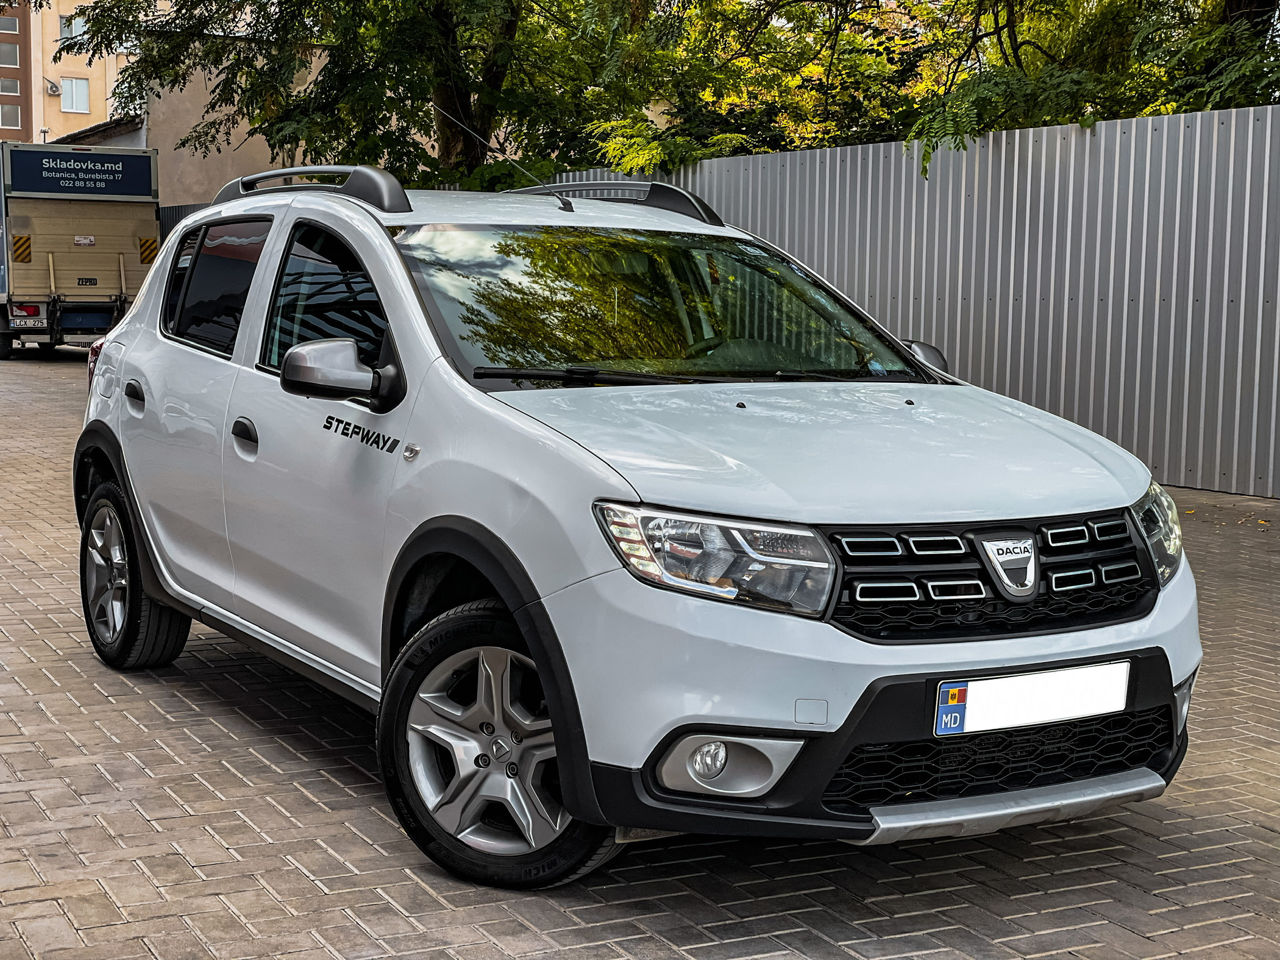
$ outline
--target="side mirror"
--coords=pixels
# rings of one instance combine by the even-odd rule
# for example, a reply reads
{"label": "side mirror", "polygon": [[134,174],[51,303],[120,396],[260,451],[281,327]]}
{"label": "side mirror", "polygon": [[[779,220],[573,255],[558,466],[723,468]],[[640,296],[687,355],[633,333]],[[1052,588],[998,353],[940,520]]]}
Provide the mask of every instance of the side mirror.
{"label": "side mirror", "polygon": [[373,369],[360,362],[355,341],[350,339],[324,339],[297,345],[288,350],[284,357],[280,374],[281,386],[286,392],[303,396],[340,400],[356,398],[372,398],[377,391],[379,376]]}
{"label": "side mirror", "polygon": [[917,358],[932,367],[944,373],[949,373],[949,366],[946,356],[936,346],[920,341],[907,340],[903,342]]}

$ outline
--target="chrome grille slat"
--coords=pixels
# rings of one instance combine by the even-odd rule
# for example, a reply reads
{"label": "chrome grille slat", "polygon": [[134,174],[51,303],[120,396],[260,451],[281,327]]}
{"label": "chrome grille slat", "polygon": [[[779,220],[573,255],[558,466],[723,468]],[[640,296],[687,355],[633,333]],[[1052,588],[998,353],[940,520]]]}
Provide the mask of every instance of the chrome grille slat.
{"label": "chrome grille slat", "polygon": [[1087,544],[1090,536],[1089,531],[1084,525],[1073,525],[1058,527],[1048,527],[1044,528],[1045,539],[1049,546],[1059,548]]}
{"label": "chrome grille slat", "polygon": [[[902,555],[903,551],[901,543],[896,537],[888,536],[863,536],[861,537],[844,537],[840,538],[845,554],[852,557],[873,556],[881,557],[898,556]],[[872,546],[877,544],[889,549],[877,549]]]}
{"label": "chrome grille slat", "polygon": [[1100,542],[1107,542],[1129,538],[1129,527],[1127,521],[1123,519],[1099,520],[1090,521],[1088,525],[1093,534],[1094,538]]}
{"label": "chrome grille slat", "polygon": [[1126,561],[1119,563],[1101,565],[1100,570],[1103,583],[1108,584],[1127,582],[1141,578],[1142,574],[1141,567],[1135,561]]}
{"label": "chrome grille slat", "polygon": [[914,554],[922,556],[959,555],[967,552],[966,544],[961,538],[950,535],[907,535],[905,538]]}
{"label": "chrome grille slat", "polygon": [[[985,584],[980,580],[974,579],[952,580],[931,580],[927,580],[927,587],[931,599],[939,601],[950,600],[978,600],[986,598],[988,594]],[[962,592],[968,588],[968,593]]]}
{"label": "chrome grille slat", "polygon": [[913,581],[894,581],[892,582],[869,582],[857,584],[854,593],[855,600],[862,603],[890,603],[915,602],[921,599],[919,588]]}
{"label": "chrome grille slat", "polygon": [[1051,589],[1058,593],[1091,588],[1097,583],[1097,576],[1094,570],[1090,568],[1051,572],[1049,576]]}

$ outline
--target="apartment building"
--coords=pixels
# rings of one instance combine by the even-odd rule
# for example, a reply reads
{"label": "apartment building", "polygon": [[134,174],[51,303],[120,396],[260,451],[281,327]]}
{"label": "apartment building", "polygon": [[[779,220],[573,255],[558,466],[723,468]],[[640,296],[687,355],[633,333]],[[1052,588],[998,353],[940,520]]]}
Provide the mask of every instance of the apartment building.
{"label": "apartment building", "polygon": [[84,24],[73,13],[83,0],[54,0],[47,6],[36,11],[27,2],[0,8],[0,139],[30,142],[48,142],[109,119],[112,93],[124,54],[103,58],[89,65],[86,58],[69,56],[56,63],[53,58],[62,40],[79,32]]}

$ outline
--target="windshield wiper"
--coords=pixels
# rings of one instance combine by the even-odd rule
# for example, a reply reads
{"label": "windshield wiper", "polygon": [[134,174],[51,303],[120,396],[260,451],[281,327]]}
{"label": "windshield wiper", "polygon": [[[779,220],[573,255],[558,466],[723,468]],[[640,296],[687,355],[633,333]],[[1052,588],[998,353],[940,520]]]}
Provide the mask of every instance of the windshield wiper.
{"label": "windshield wiper", "polygon": [[778,370],[773,375],[773,379],[780,381],[816,380],[846,382],[871,381],[894,382],[918,382],[920,378],[908,372],[888,372],[881,374],[857,374],[839,375],[810,370]]}
{"label": "windshield wiper", "polygon": [[837,381],[844,381],[852,379],[851,377],[822,373],[817,371],[803,370],[778,370],[773,375],[773,379],[781,381],[794,381],[810,379]]}
{"label": "windshield wiper", "polygon": [[716,378],[710,378],[599,368],[588,366],[572,366],[561,368],[516,368],[492,366],[476,366],[472,372],[473,379],[544,380],[580,385],[602,384],[607,385],[663,384],[672,383],[706,383],[721,382]]}

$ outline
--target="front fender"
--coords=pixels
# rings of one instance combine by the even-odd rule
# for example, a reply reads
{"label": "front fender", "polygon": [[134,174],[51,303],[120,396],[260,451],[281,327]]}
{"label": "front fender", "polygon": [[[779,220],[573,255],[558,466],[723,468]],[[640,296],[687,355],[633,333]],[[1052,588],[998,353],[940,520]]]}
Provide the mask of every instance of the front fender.
{"label": "front fender", "polygon": [[393,565],[386,590],[382,627],[382,678],[384,689],[395,643],[396,624],[400,623],[407,598],[406,582],[420,562],[434,555],[453,556],[473,566],[491,583],[512,615],[539,669],[550,712],[556,718],[556,741],[562,792],[566,806],[575,817],[589,822],[604,823],[592,786],[584,729],[568,668],[556,631],[527,571],[503,540],[478,522],[461,516],[440,516],[423,523],[408,537]]}

